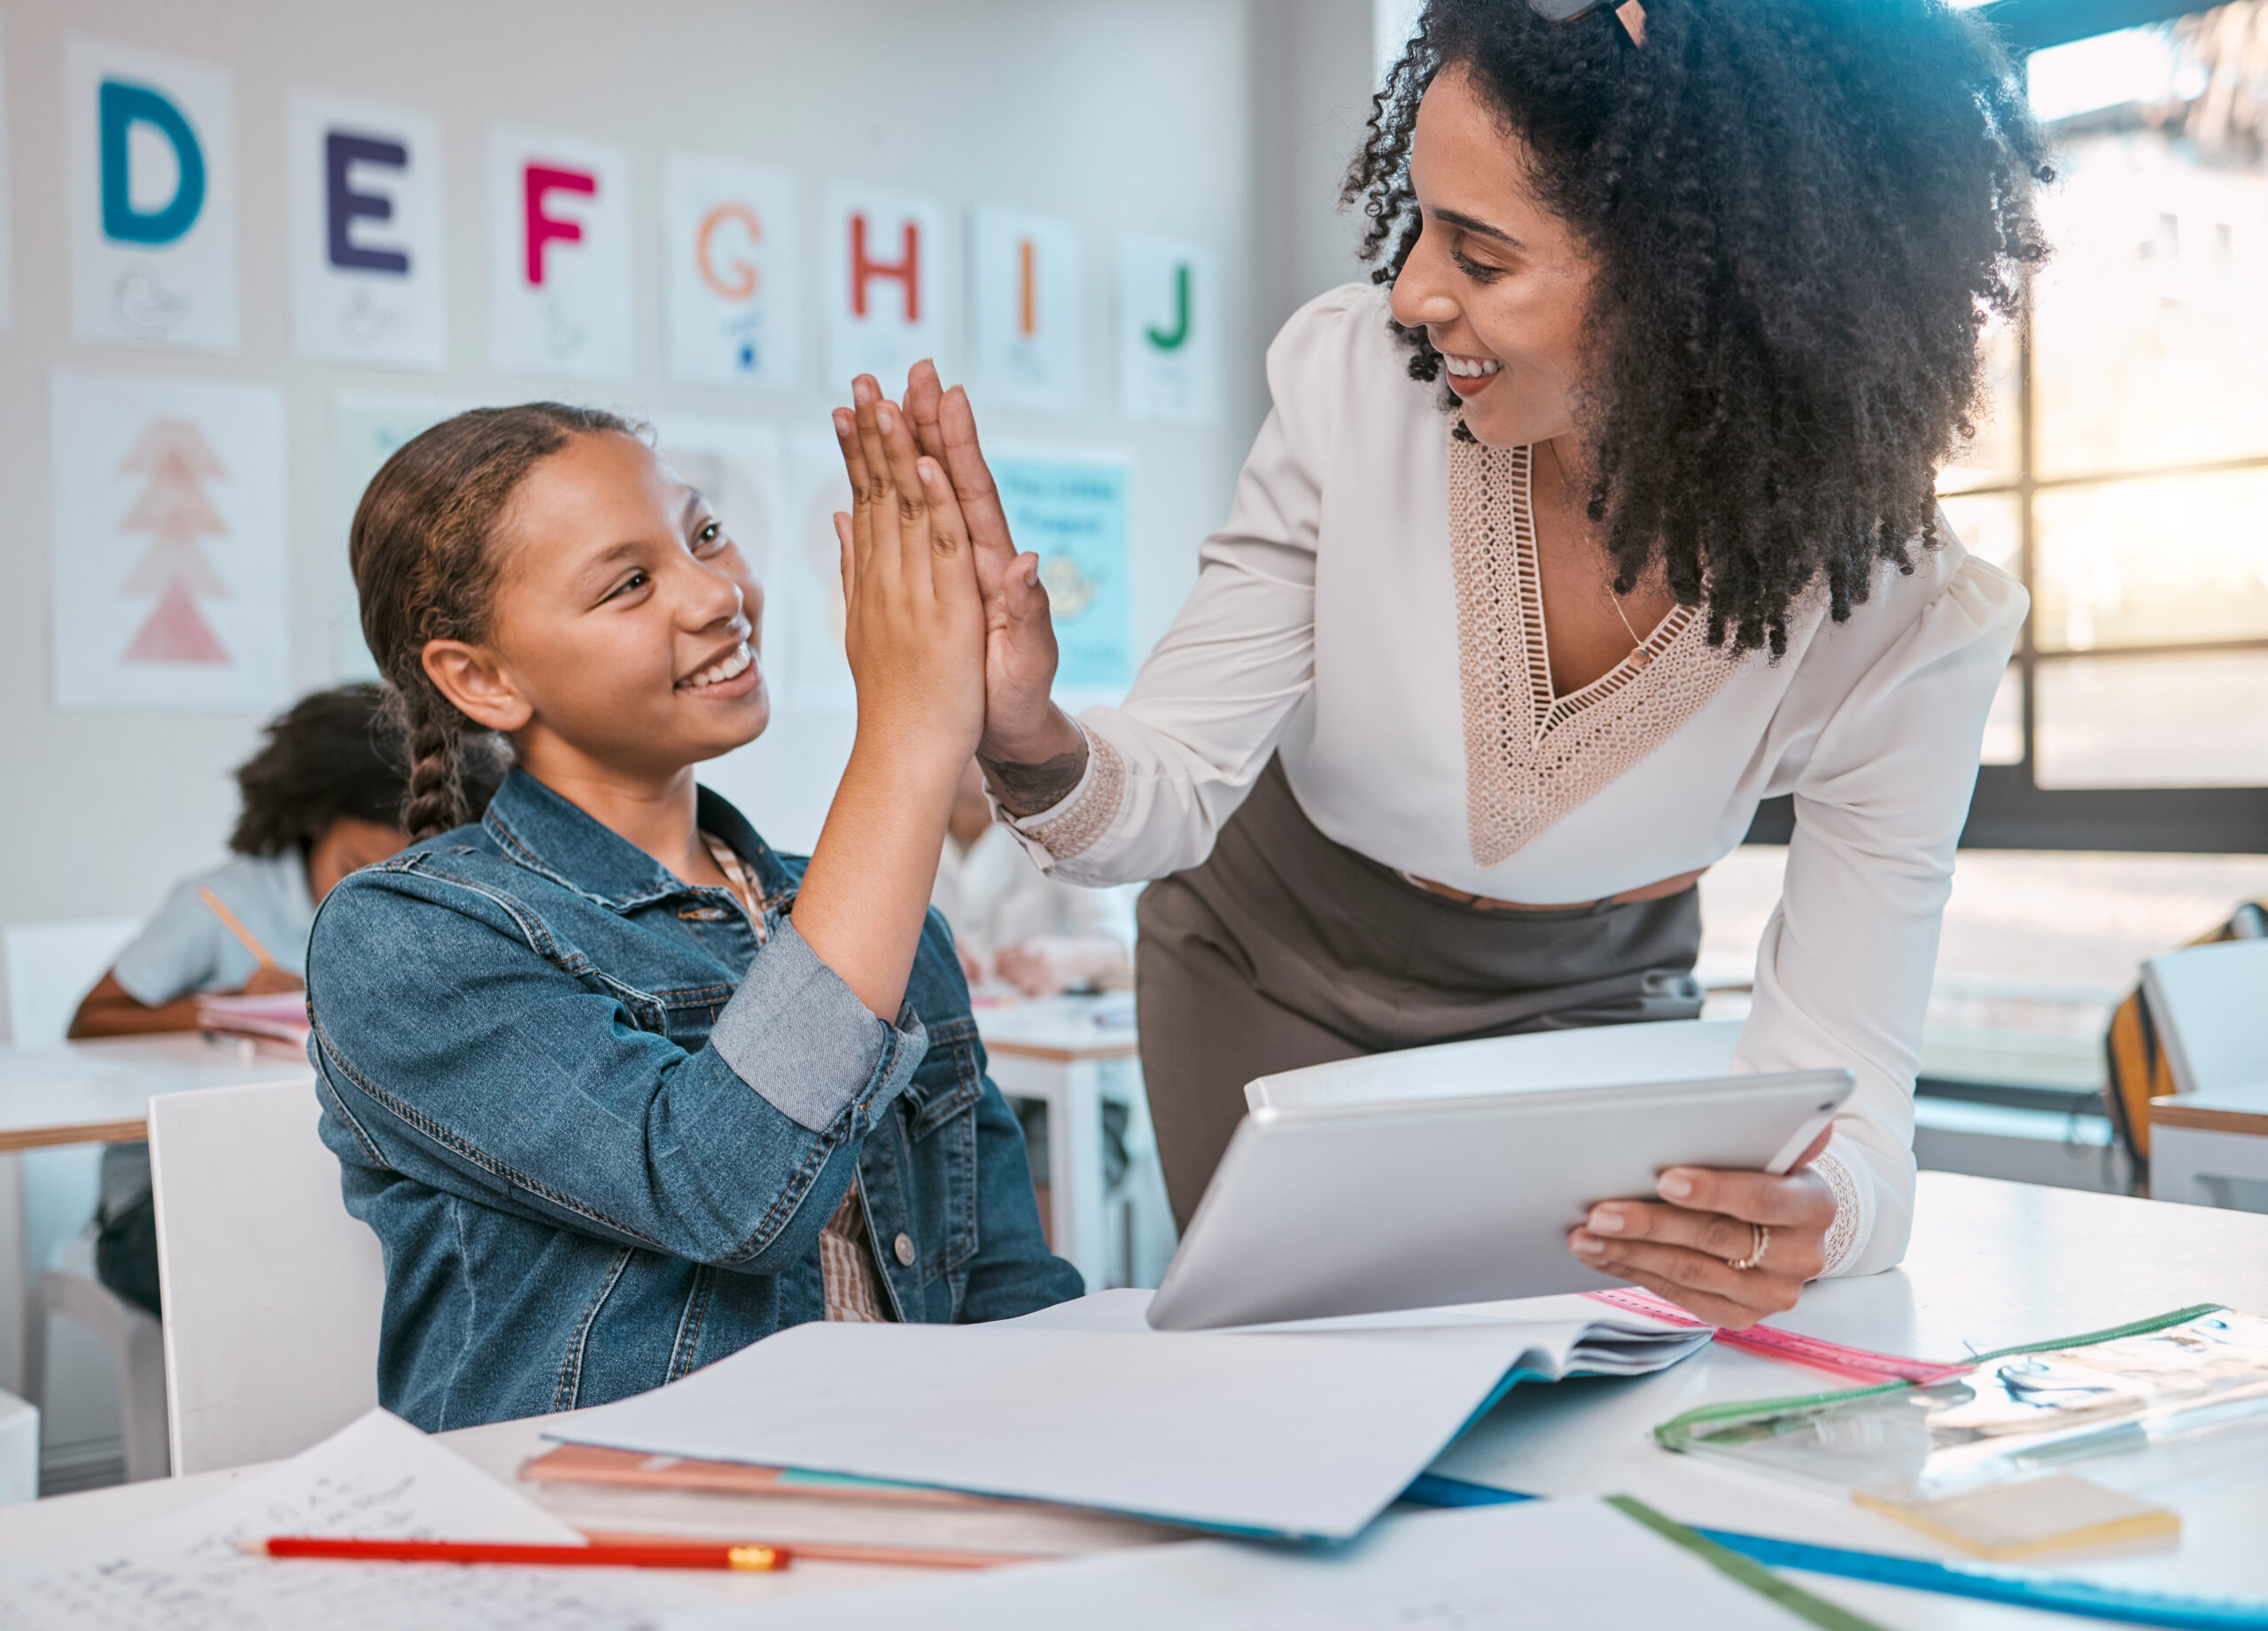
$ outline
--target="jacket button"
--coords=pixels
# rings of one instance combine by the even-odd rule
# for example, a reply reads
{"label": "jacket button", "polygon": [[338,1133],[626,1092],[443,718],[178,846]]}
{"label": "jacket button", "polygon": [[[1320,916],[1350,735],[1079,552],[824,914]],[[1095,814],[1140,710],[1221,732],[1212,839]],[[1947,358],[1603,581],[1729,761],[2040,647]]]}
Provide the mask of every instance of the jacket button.
{"label": "jacket button", "polygon": [[893,1247],[893,1253],[897,1262],[903,1266],[911,1267],[915,1262],[916,1253],[913,1244],[907,1234],[900,1232],[896,1237]]}

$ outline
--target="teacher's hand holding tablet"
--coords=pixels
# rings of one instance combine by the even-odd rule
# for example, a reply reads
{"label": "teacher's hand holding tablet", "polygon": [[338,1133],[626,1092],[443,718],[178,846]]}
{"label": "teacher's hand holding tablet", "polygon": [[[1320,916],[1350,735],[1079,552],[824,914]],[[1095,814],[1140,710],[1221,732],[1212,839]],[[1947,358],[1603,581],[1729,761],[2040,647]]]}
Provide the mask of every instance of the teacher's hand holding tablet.
{"label": "teacher's hand holding tablet", "polygon": [[1569,1247],[1584,1264],[1653,1291],[1720,1327],[1738,1330],[1796,1306],[1804,1285],[1820,1272],[1836,1208],[1832,1192],[1808,1165],[1825,1148],[1829,1134],[1823,1130],[1786,1175],[1676,1167],[1663,1171],[1656,1185],[1663,1201],[1613,1201],[1593,1206],[1584,1226],[1570,1231]]}

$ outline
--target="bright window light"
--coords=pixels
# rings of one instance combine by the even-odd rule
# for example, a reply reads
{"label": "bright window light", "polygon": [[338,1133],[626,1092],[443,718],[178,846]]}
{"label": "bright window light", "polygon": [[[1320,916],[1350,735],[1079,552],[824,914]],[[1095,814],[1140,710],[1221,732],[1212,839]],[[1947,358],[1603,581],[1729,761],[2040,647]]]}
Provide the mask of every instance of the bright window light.
{"label": "bright window light", "polygon": [[2163,102],[2174,93],[2175,60],[2169,39],[2160,27],[2146,27],[2114,32],[2034,51],[2028,59],[2031,101],[2036,116],[2051,120],[2131,102]]}

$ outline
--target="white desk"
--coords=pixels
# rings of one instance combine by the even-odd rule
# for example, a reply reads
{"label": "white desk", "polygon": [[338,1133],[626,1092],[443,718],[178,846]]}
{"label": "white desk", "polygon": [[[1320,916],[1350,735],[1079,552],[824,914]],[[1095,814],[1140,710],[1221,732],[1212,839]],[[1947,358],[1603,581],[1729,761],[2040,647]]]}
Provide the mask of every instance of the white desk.
{"label": "white desk", "polygon": [[[1801,1309],[1778,1322],[1790,1328],[1882,1350],[1934,1356],[2095,1329],[2200,1301],[2268,1309],[2268,1217],[1925,1172],[1907,1266],[1890,1274],[1812,1287]],[[1657,1377],[1518,1388],[1439,1464],[1450,1474],[1545,1495],[1631,1492],[1687,1522],[1907,1555],[1952,1557],[1918,1534],[1846,1503],[1700,1458],[1671,1456],[1651,1441],[1651,1425],[1696,1404],[1804,1390],[1820,1375],[1719,1345]],[[2268,1598],[2268,1557],[2258,1542],[2268,1511],[2268,1480],[2255,1479],[2183,1504],[2184,1533],[2177,1549],[2092,1561],[2049,1560],[2042,1571],[2143,1588]],[[242,1472],[160,1480],[0,1510],[0,1558],[32,1556],[178,1511]],[[2093,1622],[1820,1577],[1806,1583],[1891,1627],[1969,1631],[2078,1626]],[[745,1599],[906,1579],[906,1572],[802,1563],[781,1577],[738,1577],[712,1582],[719,1591]],[[543,1417],[446,1434],[454,1448],[503,1478],[540,1447]]]}
{"label": "white desk", "polygon": [[19,1153],[30,1148],[139,1139],[145,1133],[148,1100],[166,1092],[297,1079],[313,1082],[307,1061],[257,1050],[250,1043],[208,1041],[196,1033],[175,1033],[22,1048],[0,1045],[0,1389],[20,1386],[23,1346],[22,1308],[30,1276]]}
{"label": "white desk", "polygon": [[2152,1099],[2150,1109],[2150,1179],[2153,1196],[2167,1200],[2202,1205],[2218,1203],[2216,1180],[2233,1179],[2268,1185],[2268,1081],[2256,1085],[2229,1087],[2201,1093]]}
{"label": "white desk", "polygon": [[1091,1292],[1108,1284],[1102,1146],[1102,1104],[1107,1092],[1125,1099],[1141,1093],[1131,994],[1111,994],[1095,998],[1060,997],[975,1010],[993,1081],[1006,1096],[1040,1100],[1047,1108],[1052,1249],[1077,1267]]}

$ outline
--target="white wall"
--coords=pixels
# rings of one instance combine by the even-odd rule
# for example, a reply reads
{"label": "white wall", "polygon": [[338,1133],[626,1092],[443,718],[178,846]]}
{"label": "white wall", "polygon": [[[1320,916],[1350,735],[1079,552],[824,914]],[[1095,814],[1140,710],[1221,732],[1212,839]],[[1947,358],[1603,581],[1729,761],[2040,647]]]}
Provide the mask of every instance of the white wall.
{"label": "white wall", "polygon": [[[16,290],[14,326],[0,350],[0,922],[146,912],[174,878],[218,858],[234,806],[228,771],[251,747],[257,716],[56,712],[50,701],[47,389],[52,369],[268,382],[284,392],[290,420],[291,677],[296,692],[335,682],[343,553],[332,477],[333,399],[346,390],[497,401],[564,394],[648,414],[694,413],[817,425],[843,392],[820,379],[824,349],[808,297],[805,380],[793,390],[762,393],[677,384],[662,374],[658,215],[664,156],[672,147],[740,157],[787,170],[799,182],[807,292],[819,287],[819,201],[830,181],[894,185],[932,194],[957,213],[979,202],[1038,208],[1076,219],[1086,236],[1089,381],[1084,411],[1060,418],[996,414],[988,428],[1003,439],[1123,447],[1133,458],[1137,649],[1155,640],[1193,579],[1197,542],[1221,515],[1239,459],[1265,406],[1259,360],[1268,332],[1301,298],[1346,276],[1329,198],[1367,85],[1367,12],[1361,0],[653,0],[628,8],[579,0],[400,0],[376,10],[279,0],[4,0]],[[93,35],[226,65],[234,73],[239,159],[242,345],[232,355],[92,346],[66,338],[60,62],[66,33]],[[290,350],[282,130],[286,91],[296,85],[364,94],[438,113],[447,156],[449,367],[440,374],[385,372],[301,361]],[[620,144],[633,154],[640,242],[634,374],[598,387],[497,373],[487,365],[485,131],[492,119],[537,124]],[[1230,292],[1228,410],[1211,430],[1127,423],[1115,413],[1109,339],[1110,244],[1118,231],[1162,231],[1217,245]],[[850,734],[849,719],[788,715],[712,776],[783,847],[804,848],[815,835]]]}

